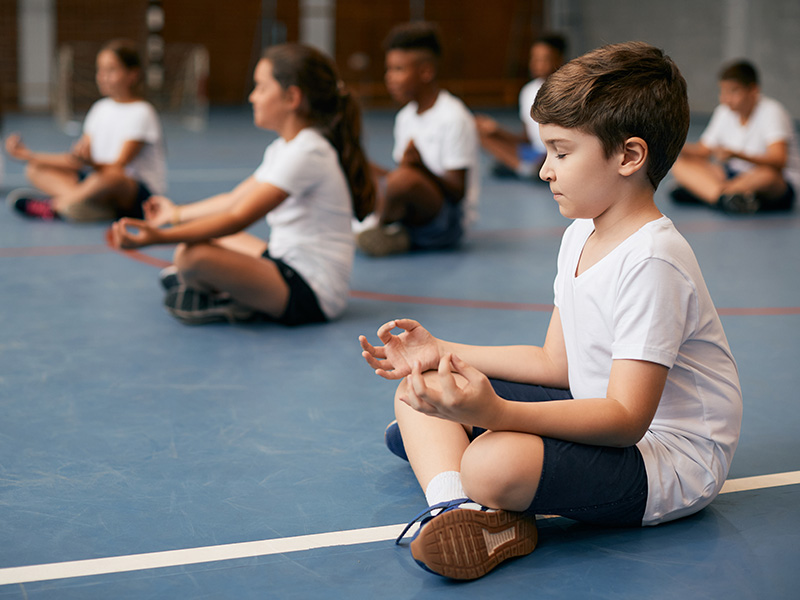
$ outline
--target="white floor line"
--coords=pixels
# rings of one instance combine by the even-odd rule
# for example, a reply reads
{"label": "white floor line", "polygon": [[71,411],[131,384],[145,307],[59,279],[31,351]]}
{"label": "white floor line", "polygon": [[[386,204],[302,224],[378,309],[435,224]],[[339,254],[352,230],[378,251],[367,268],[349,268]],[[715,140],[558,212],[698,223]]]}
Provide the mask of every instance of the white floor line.
{"label": "white floor line", "polygon": [[[385,526],[274,539],[113,557],[6,568],[0,569],[0,585],[28,583],[32,582],[161,568],[295,552],[306,550],[353,545],[392,540],[398,536],[405,524]],[[728,480],[720,493],[727,493],[800,484],[800,471]]]}

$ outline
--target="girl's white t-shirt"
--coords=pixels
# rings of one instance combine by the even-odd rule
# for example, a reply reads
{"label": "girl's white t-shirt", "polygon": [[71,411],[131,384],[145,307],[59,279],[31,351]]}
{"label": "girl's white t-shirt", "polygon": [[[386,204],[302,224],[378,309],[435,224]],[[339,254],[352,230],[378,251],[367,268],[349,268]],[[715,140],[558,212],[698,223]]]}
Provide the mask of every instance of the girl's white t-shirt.
{"label": "girl's white t-shirt", "polygon": [[279,137],[267,147],[261,164],[253,175],[257,181],[271,184],[290,195],[267,215],[266,219],[270,228],[269,251],[271,256],[282,260],[300,273],[315,293],[325,315],[331,319],[340,315],[346,308],[355,247],[351,224],[353,213],[351,195],[335,149],[317,129],[307,127],[289,141]]}
{"label": "girl's white t-shirt", "polygon": [[143,100],[126,103],[117,102],[110,98],[103,98],[92,105],[84,121],[83,130],[90,138],[91,156],[94,162],[105,164],[116,162],[125,143],[129,141],[145,142],[143,148],[126,167],[124,172],[132,178],[145,184],[153,194],[165,194],[167,186],[165,154],[161,124],[153,105]]}
{"label": "girl's white t-shirt", "polygon": [[742,399],[737,367],[692,249],[666,216],[645,225],[597,263],[576,278],[575,273],[585,243],[595,229],[592,220],[576,220],[564,234],[558,260],[558,273],[554,284],[555,304],[559,308],[568,361],[570,390],[574,398],[606,397],[612,361],[622,359],[649,361],[669,367],[665,388],[651,426],[637,445],[643,457],[648,479],[648,495],[643,524],[652,525],[691,514],[706,506],[718,494],[726,478],[739,437],[742,413]]}

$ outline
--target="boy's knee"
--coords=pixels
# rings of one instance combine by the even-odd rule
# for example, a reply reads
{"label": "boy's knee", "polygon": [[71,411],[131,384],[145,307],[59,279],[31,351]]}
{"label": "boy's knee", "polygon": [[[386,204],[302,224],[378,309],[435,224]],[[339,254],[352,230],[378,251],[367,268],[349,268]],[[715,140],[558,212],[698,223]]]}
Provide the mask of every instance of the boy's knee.
{"label": "boy's knee", "polygon": [[532,435],[509,432],[487,432],[474,440],[463,455],[461,466],[462,485],[470,498],[476,502],[489,507],[518,511],[526,510],[533,500],[541,473],[543,454],[543,446],[541,438]]}

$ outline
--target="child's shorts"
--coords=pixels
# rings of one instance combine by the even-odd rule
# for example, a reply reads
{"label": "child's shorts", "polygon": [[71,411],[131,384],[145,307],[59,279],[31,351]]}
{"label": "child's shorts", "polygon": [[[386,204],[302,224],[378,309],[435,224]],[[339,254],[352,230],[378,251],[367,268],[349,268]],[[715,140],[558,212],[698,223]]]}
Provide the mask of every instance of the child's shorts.
{"label": "child's shorts", "polygon": [[459,243],[463,236],[464,231],[463,224],[463,213],[461,205],[445,201],[438,215],[430,222],[421,226],[408,228],[412,248],[421,250],[449,248]]}
{"label": "child's shorts", "polygon": [[[587,445],[544,437],[544,464],[536,495],[528,511],[542,515],[557,515],[592,524],[615,526],[641,526],[646,506],[648,490],[647,475],[641,454],[636,446],[621,448]],[[497,380],[490,380],[498,395],[507,400],[525,402],[558,401],[572,398],[569,391]],[[475,428],[473,436],[483,432]]]}
{"label": "child's shorts", "polygon": [[290,291],[289,298],[285,312],[278,318],[271,317],[264,315],[264,319],[290,326],[312,323],[324,322],[328,320],[321,308],[315,293],[300,274],[280,259],[271,257],[268,250],[263,253],[262,257],[275,263],[279,270]]}
{"label": "child's shorts", "polygon": [[[116,206],[116,218],[128,217],[138,219],[144,219],[143,205],[152,195],[152,193],[146,184],[136,179],[137,187],[136,198],[132,206],[128,209],[123,209]],[[78,172],[78,181],[83,181],[92,171],[88,169],[83,169]]]}

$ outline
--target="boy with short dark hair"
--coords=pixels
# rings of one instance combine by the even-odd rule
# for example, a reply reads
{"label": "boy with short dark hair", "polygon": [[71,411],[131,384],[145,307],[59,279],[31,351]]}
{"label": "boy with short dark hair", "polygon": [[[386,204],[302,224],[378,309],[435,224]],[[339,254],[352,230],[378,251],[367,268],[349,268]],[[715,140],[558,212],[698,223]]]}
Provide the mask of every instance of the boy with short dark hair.
{"label": "boy with short dark hair", "polygon": [[473,346],[440,340],[411,319],[392,320],[379,328],[377,348],[360,336],[364,359],[383,378],[401,381],[394,398],[397,421],[387,428],[386,439],[391,451],[408,459],[430,506],[411,545],[412,556],[426,569],[451,578],[479,578],[505,559],[532,552],[537,540],[535,514],[556,514],[589,523],[619,526],[653,525],[697,512],[717,496],[726,478],[740,432],[742,401],[736,365],[692,249],[653,202],[654,191],[679,152],[688,131],[689,112],[685,81],[669,56],[642,42],[602,47],[568,63],[544,83],[531,110],[549,152],[539,175],[548,182],[563,215],[574,220],[563,236],[554,288],[555,306],[543,346]]}
{"label": "boy with short dark hair", "polygon": [[365,253],[374,257],[406,252],[411,249],[436,249],[456,246],[462,239],[466,226],[474,217],[479,192],[478,141],[474,118],[462,101],[438,86],[438,66],[441,53],[441,42],[435,25],[423,22],[412,22],[395,27],[386,39],[386,84],[392,98],[405,104],[395,119],[393,159],[399,164],[396,169],[389,171],[373,165],[375,175],[385,178],[371,225],[357,235],[358,246]]}
{"label": "boy with short dark hair", "polygon": [[673,174],[679,186],[671,192],[673,199],[679,203],[705,203],[731,213],[746,214],[762,210],[787,210],[792,208],[800,181],[800,151],[793,121],[783,106],[775,100],[761,95],[757,71],[748,61],[736,61],[723,68],[719,77],[720,101],[699,141],[685,146],[673,168]]}
{"label": "boy with short dark hair", "polygon": [[492,170],[492,174],[499,177],[512,176],[527,178],[535,176],[544,160],[546,153],[546,149],[539,135],[538,123],[530,116],[530,110],[538,92],[545,79],[562,65],[566,54],[566,39],[559,34],[545,33],[538,37],[531,47],[529,59],[529,70],[533,79],[524,85],[519,94],[519,113],[523,128],[522,133],[516,133],[502,128],[496,120],[487,115],[477,115],[476,120],[481,146],[498,161]]}

